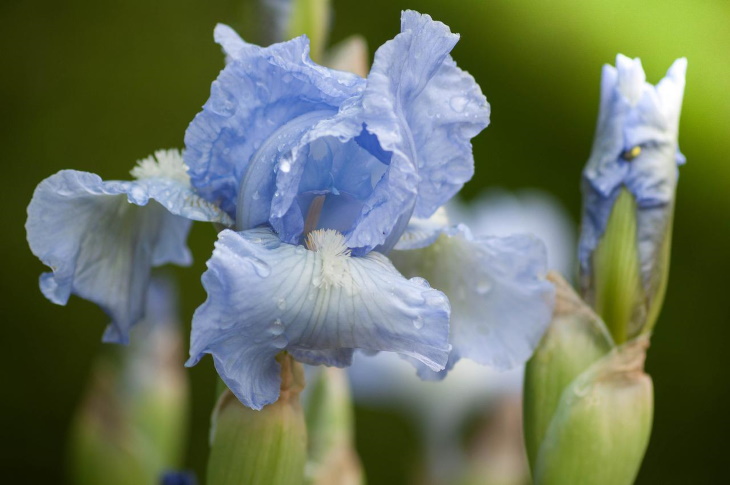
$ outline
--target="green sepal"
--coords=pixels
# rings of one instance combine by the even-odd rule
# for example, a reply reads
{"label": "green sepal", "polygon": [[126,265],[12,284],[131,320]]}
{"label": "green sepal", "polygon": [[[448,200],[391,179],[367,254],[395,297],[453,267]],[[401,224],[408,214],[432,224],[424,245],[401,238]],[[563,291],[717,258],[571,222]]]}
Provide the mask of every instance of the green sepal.
{"label": "green sepal", "polygon": [[617,344],[621,344],[639,334],[646,320],[646,313],[644,305],[644,291],[641,279],[641,267],[637,237],[637,208],[635,198],[626,188],[622,188],[615,202],[604,233],[593,255],[591,299],[595,310],[602,318]]}
{"label": "green sepal", "polygon": [[556,286],[556,302],[552,321],[536,350],[526,366],[524,384],[524,430],[526,449],[531,468],[534,469],[539,449],[564,391],[576,377],[582,373],[592,364],[610,352],[613,347],[613,342],[601,319],[582,301],[569,284],[558,273],[550,273],[547,278]]}
{"label": "green sepal", "polygon": [[649,344],[648,337],[641,337],[615,349],[584,372],[563,392],[558,407],[542,442],[533,471],[534,485],[560,485],[578,483],[585,485],[631,485],[637,476],[650,436],[653,414],[653,387],[651,379],[643,370],[646,351]]}
{"label": "green sepal", "polygon": [[302,366],[285,353],[277,357],[282,369],[282,382],[279,400],[258,411],[245,407],[228,389],[221,395],[214,410],[211,446],[207,472],[207,485],[297,485],[303,483],[306,458],[307,437],[304,413],[298,397],[305,384]]}

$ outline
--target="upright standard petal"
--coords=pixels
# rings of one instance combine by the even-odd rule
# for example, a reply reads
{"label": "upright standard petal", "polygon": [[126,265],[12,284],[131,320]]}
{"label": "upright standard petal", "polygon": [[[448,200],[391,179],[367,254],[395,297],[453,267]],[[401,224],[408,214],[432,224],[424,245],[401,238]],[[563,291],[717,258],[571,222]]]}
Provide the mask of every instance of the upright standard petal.
{"label": "upright standard petal", "polygon": [[271,224],[286,242],[296,243],[303,233],[304,222],[314,197],[325,196],[319,227],[333,228],[343,233],[355,254],[362,255],[373,249],[388,252],[399,238],[414,211],[430,215],[471,177],[473,170],[470,139],[488,124],[489,108],[486,100],[471,76],[458,69],[448,55],[457,38],[445,25],[411,11],[403,13],[401,33],[378,50],[364,93],[343,103],[335,116],[323,117],[288,153],[280,152],[266,167],[266,174],[276,173],[276,191],[271,207]]}
{"label": "upright standard petal", "polygon": [[231,215],[235,214],[239,231],[265,224],[272,226],[283,241],[294,244],[301,242],[308,216],[313,227],[334,229],[344,234],[353,253],[360,256],[374,249],[387,253],[397,241],[414,212],[428,217],[472,176],[473,168],[470,139],[488,124],[489,105],[471,76],[457,68],[449,54],[458,38],[443,24],[411,11],[402,13],[402,32],[378,50],[368,80],[315,65],[308,59],[306,39],[301,38],[264,49],[244,43],[229,27],[218,26],[215,37],[224,47],[229,63],[212,86],[211,97],[186,133],[187,159],[194,184],[207,199],[218,202]]}
{"label": "upright standard petal", "polygon": [[286,350],[301,362],[342,367],[350,364],[354,349],[396,352],[415,359],[434,371],[442,370],[447,361],[449,348],[448,339],[449,303],[444,294],[432,288],[422,278],[404,279],[383,254],[372,252],[363,258],[350,256],[342,235],[333,231],[315,231],[308,236],[308,248],[283,243],[271,230],[261,228],[236,233],[228,230],[221,232],[203,281],[209,297],[194,315],[189,365],[195,365],[205,353],[212,354],[218,372],[229,387],[245,405],[258,409],[276,400],[279,392],[279,367],[275,360],[276,353]]}
{"label": "upright standard petal", "polygon": [[391,253],[394,264],[404,275],[418,275],[426,278],[449,297],[452,307],[451,330],[450,340],[452,349],[446,369],[438,374],[422,367],[418,373],[424,378],[441,379],[462,357],[503,370],[522,364],[529,358],[549,323],[553,307],[554,289],[546,279],[546,255],[543,243],[532,236],[518,235],[503,237],[474,237],[464,225],[442,229],[436,242],[422,249],[396,250]]}
{"label": "upright standard petal", "polygon": [[[473,174],[473,159],[470,140],[489,124],[489,106],[479,87],[471,76],[457,67],[449,53],[458,40],[458,35],[452,34],[446,25],[413,11],[404,11],[401,18],[401,33],[377,50],[362,101],[366,134],[360,141],[366,146],[375,137],[383,151],[391,153],[389,174],[376,188],[359,221],[358,227],[347,240],[351,247],[366,245],[363,240],[373,233],[395,234],[387,240],[381,236],[385,251],[392,248],[412,214],[421,218],[427,218],[456,193]],[[399,232],[385,226],[392,219],[393,204],[400,204],[401,226]],[[406,190],[412,186],[412,165],[417,171],[417,197]]]}
{"label": "upright standard petal", "polygon": [[212,85],[210,97],[188,128],[185,135],[186,152],[185,157],[193,185],[204,198],[221,206],[231,217],[235,218],[238,189],[252,158],[271,136],[292,120],[312,111],[329,110],[335,112],[343,101],[358,93],[362,88],[362,79],[355,75],[325,68],[314,63],[309,58],[309,42],[305,36],[265,48],[245,43],[228,27],[220,25],[215,30],[215,39],[223,45],[229,62]]}
{"label": "upright standard petal", "polygon": [[[43,181],[36,189],[28,209],[26,228],[28,241],[32,251],[42,262],[52,268],[52,272],[43,274],[40,280],[41,290],[48,299],[57,304],[65,305],[72,293],[99,305],[113,319],[104,335],[104,342],[127,343],[131,326],[142,318],[151,267],[169,263],[188,265],[192,260],[185,242],[192,219],[230,223],[228,216],[193,193],[191,188],[179,179],[167,178],[150,163],[137,174],[152,176],[131,182],[103,181],[95,174],[68,170],[62,171]],[[161,159],[169,152],[158,152]]]}

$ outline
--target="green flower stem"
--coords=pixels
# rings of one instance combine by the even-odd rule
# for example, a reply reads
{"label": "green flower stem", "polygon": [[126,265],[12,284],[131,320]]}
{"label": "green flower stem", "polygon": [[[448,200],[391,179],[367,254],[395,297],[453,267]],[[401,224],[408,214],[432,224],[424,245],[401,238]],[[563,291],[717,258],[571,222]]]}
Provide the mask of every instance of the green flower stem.
{"label": "green flower stem", "polygon": [[364,485],[365,481],[364,473],[354,445],[354,419],[349,386],[345,369],[322,367],[310,387],[309,398],[306,404],[306,419],[308,432],[309,458],[307,466],[307,485]]}

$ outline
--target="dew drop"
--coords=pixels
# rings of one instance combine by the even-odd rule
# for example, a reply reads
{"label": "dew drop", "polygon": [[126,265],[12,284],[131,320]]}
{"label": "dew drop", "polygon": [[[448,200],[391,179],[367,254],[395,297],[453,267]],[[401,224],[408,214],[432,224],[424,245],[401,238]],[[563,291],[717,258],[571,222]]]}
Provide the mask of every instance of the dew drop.
{"label": "dew drop", "polygon": [[220,84],[214,82],[211,88],[210,109],[216,114],[221,116],[230,117],[235,113],[236,109],[235,99],[232,94],[221,87]]}
{"label": "dew drop", "polygon": [[272,342],[273,346],[277,348],[282,349],[286,347],[288,343],[288,338],[284,335],[278,335]]}
{"label": "dew drop", "polygon": [[436,291],[430,291],[432,292],[427,292],[424,296],[425,303],[429,306],[440,306],[444,304],[444,296],[440,293]]}
{"label": "dew drop", "polygon": [[286,309],[286,304],[287,306],[286,300],[283,298],[279,298],[277,302],[277,305],[279,309],[283,311],[284,310]]}
{"label": "dew drop", "polygon": [[271,327],[273,335],[277,336],[283,334],[285,330],[285,326],[281,320],[277,318],[272,324],[272,327]]}
{"label": "dew drop", "polygon": [[424,322],[423,317],[419,315],[418,317],[413,320],[413,324],[416,329],[420,329],[423,328],[424,324]]}
{"label": "dew drop", "polygon": [[486,280],[481,280],[477,283],[476,288],[476,292],[481,295],[485,295],[486,294],[490,291],[491,287],[492,286],[490,282]]}
{"label": "dew drop", "polygon": [[450,103],[451,108],[455,111],[460,113],[464,111],[469,101],[465,96],[458,95],[451,98]]}
{"label": "dew drop", "polygon": [[260,197],[259,191],[257,189],[252,195],[252,199],[254,200],[258,200]]}
{"label": "dew drop", "polygon": [[279,170],[284,173],[286,173],[290,172],[291,168],[291,166],[290,162],[286,161],[282,161],[279,165]]}

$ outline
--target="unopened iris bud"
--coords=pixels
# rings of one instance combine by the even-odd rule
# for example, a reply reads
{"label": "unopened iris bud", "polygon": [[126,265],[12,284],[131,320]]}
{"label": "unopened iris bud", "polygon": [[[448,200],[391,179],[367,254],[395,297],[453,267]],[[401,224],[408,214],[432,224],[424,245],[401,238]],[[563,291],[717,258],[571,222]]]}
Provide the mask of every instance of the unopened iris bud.
{"label": "unopened iris bud", "polygon": [[93,366],[91,383],[71,427],[70,459],[72,482],[77,485],[157,485],[162,472],[179,467],[183,458],[188,413],[187,393],[188,389],[186,375],[181,365],[183,361],[183,344],[176,312],[176,300],[170,286],[154,279],[147,298],[146,318],[132,329],[131,345],[124,347],[106,347]]}
{"label": "unopened iris bud", "polygon": [[533,467],[533,480],[536,485],[569,484],[612,485],[631,485],[636,478],[649,440],[653,411],[653,388],[651,379],[644,371],[645,352],[648,346],[648,336],[642,336],[614,350],[591,366],[568,386],[562,394],[556,410],[546,430]]}
{"label": "unopened iris bud", "polygon": [[556,273],[549,273],[548,278],[556,287],[556,302],[552,321],[535,352],[526,367],[524,386],[524,430],[526,448],[531,467],[534,471],[538,455],[565,389],[581,374],[593,364],[608,354],[613,347],[612,339],[600,318],[585,304],[566,281]]}
{"label": "unopened iris bud", "polygon": [[354,422],[351,395],[346,370],[330,367],[325,367],[320,369],[314,380],[310,385],[306,408],[306,417],[308,436],[309,459],[307,465],[307,484],[312,485],[364,485],[364,473],[354,445]]}
{"label": "unopened iris bud", "polygon": [[583,174],[584,210],[579,251],[581,282],[584,297],[602,318],[619,344],[651,330],[659,314],[667,282],[673,210],[678,171],[677,166],[685,161],[678,148],[677,133],[685,82],[686,58],[676,60],[664,78],[655,86],[647,84],[640,60],[618,55],[615,67],[606,65],[603,70],[599,119],[592,152]]}
{"label": "unopened iris bud", "polygon": [[281,385],[279,399],[257,411],[245,406],[228,389],[221,395],[215,408],[211,433],[211,450],[208,464],[207,485],[295,485],[303,483],[307,449],[306,427],[303,410],[300,404],[299,395],[304,385],[303,367],[287,354],[283,353],[276,357],[281,369]]}

